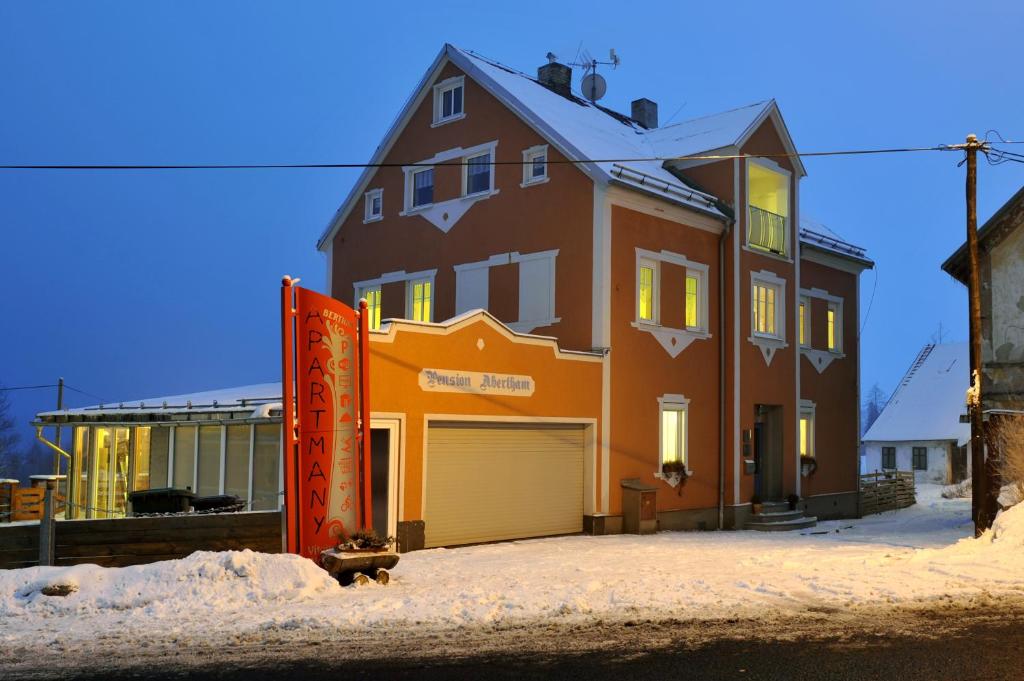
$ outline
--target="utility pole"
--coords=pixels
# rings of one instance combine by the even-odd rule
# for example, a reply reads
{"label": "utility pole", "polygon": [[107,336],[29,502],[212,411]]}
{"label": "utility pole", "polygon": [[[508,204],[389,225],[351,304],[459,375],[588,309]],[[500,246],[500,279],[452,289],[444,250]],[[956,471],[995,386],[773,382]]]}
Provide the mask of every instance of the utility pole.
{"label": "utility pole", "polygon": [[972,472],[972,516],[975,526],[975,535],[979,535],[989,528],[994,518],[999,487],[993,476],[995,469],[994,457],[986,457],[985,445],[982,396],[983,382],[982,359],[982,333],[980,267],[977,233],[977,152],[988,150],[987,143],[978,141],[976,135],[969,133],[964,144],[955,146],[965,151],[967,168],[966,181],[967,243],[969,272],[968,281],[969,303],[969,325],[970,343],[969,348],[971,375],[968,405],[971,428]]}
{"label": "utility pole", "polygon": [[[59,377],[57,387],[57,411],[63,410],[64,378]],[[61,455],[55,451],[53,457],[53,465],[54,475],[60,475],[60,469]],[[57,424],[55,438],[57,447],[62,447],[61,437],[62,438],[61,426]]]}

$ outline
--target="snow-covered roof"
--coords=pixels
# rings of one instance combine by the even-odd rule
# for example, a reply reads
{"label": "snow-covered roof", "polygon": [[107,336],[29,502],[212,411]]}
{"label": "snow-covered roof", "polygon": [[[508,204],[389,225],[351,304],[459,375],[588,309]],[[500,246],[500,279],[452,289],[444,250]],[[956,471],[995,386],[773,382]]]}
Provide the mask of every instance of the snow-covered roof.
{"label": "snow-covered roof", "polygon": [[966,442],[970,435],[969,425],[960,423],[960,415],[965,412],[965,393],[969,385],[969,355],[967,343],[927,344],[920,352],[881,413],[864,436],[863,441],[894,442],[940,440],[955,440],[959,444]]}
{"label": "snow-covered roof", "polygon": [[864,266],[870,268],[874,266],[873,261],[867,258],[865,249],[848,242],[831,229],[822,223],[802,218],[799,233],[799,239],[802,244],[851,260],[855,261]]}
{"label": "snow-covered roof", "polygon": [[279,409],[282,401],[282,389],[280,381],[185,394],[136,400],[114,404],[103,404],[71,409],[43,412],[36,415],[40,421],[65,420],[93,420],[100,418],[140,415],[160,415],[226,412],[251,410],[268,418],[270,408]]}
{"label": "snow-covered roof", "polygon": [[[381,162],[415,108],[420,103],[442,67],[449,60],[535,129],[568,158],[590,160],[579,165],[595,182],[621,184],[718,217],[724,217],[716,206],[716,197],[690,187],[665,167],[664,161],[713,152],[734,153],[767,118],[773,118],[788,150],[795,151],[774,100],[766,100],[720,113],[648,130],[623,115],[577,96],[565,97],[540,84],[536,78],[473,52],[446,44],[424,76],[376,150],[370,164]],[[324,249],[363,192],[375,168],[367,167],[319,240],[318,247]],[[799,175],[806,174],[799,157],[792,157]]]}

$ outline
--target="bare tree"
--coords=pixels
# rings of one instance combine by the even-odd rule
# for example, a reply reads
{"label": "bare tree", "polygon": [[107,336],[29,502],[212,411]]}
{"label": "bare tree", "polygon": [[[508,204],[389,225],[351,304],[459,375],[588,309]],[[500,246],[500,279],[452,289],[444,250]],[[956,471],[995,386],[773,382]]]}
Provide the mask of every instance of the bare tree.
{"label": "bare tree", "polygon": [[886,405],[888,398],[877,382],[868,390],[863,408],[862,429],[862,434],[867,431],[876,420]]}
{"label": "bare tree", "polygon": [[11,407],[6,391],[0,389],[0,478],[13,477],[19,468],[20,454],[18,447],[20,439],[15,426],[15,420],[11,413]]}

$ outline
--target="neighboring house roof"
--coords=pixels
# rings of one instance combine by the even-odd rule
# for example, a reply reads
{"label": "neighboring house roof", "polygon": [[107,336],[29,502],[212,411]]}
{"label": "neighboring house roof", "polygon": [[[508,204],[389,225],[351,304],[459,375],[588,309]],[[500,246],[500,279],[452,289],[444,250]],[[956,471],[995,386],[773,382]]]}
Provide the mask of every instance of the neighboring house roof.
{"label": "neighboring house roof", "polygon": [[[1024,187],[1022,187],[987,220],[977,232],[979,251],[991,250],[1006,236],[1016,228],[1024,224]],[[942,265],[942,269],[965,285],[968,285],[969,270],[967,260],[967,244],[963,243]]]}
{"label": "neighboring house roof", "polygon": [[[774,99],[720,113],[650,130],[645,129],[625,116],[576,96],[569,98],[553,92],[532,77],[475,53],[445,44],[376,150],[370,163],[375,164],[382,161],[414,111],[429,93],[439,70],[449,61],[461,69],[539,133],[569,159],[588,159],[578,166],[596,182],[619,184],[725,219],[716,205],[717,198],[687,185],[666,168],[662,160],[631,160],[636,159],[673,159],[707,153],[735,153],[766,119],[772,118],[787,151],[796,152]],[[367,167],[319,240],[317,247],[323,251],[363,193],[375,168]],[[798,156],[793,161],[799,175],[807,174]]]}
{"label": "neighboring house roof", "polygon": [[922,349],[881,413],[864,436],[863,441],[890,442],[941,440],[955,440],[960,445],[970,439],[970,425],[960,423],[960,415],[965,412],[965,394],[969,384],[969,355],[967,342],[947,344],[927,345]]}
{"label": "neighboring house roof", "polygon": [[269,417],[269,409],[280,409],[282,388],[279,382],[248,385],[173,396],[149,398],[114,404],[104,404],[78,408],[44,412],[37,414],[37,420],[49,422],[62,421],[92,421],[137,415],[184,414],[197,413],[230,412],[253,410],[253,417],[257,417],[257,411],[264,418]]}

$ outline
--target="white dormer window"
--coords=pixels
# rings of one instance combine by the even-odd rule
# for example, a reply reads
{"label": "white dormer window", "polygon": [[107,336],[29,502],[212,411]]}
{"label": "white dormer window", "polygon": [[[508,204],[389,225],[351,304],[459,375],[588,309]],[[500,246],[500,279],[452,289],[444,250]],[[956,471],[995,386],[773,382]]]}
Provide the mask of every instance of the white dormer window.
{"label": "white dormer window", "polygon": [[383,190],[380,188],[369,190],[364,196],[364,223],[382,220],[382,194]]}
{"label": "white dormer window", "polygon": [[548,180],[548,145],[540,145],[523,150],[523,179],[522,186],[542,183]]}
{"label": "white dormer window", "polygon": [[464,108],[464,76],[457,76],[440,82],[434,86],[433,126],[435,126],[461,119],[465,117]]}

